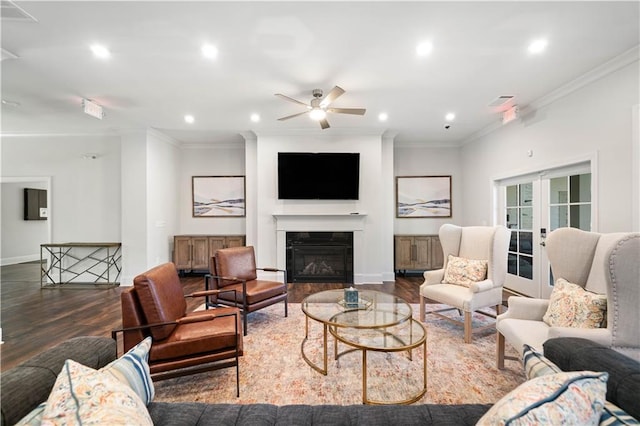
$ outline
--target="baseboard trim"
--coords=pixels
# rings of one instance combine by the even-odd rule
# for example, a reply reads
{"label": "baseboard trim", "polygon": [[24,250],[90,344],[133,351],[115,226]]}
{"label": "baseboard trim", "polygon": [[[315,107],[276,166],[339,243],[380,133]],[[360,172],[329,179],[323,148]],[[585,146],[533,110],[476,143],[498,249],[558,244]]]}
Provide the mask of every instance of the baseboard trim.
{"label": "baseboard trim", "polygon": [[15,257],[5,258],[0,259],[0,266],[4,266],[36,261],[40,261],[40,254],[36,254],[32,255],[20,256]]}

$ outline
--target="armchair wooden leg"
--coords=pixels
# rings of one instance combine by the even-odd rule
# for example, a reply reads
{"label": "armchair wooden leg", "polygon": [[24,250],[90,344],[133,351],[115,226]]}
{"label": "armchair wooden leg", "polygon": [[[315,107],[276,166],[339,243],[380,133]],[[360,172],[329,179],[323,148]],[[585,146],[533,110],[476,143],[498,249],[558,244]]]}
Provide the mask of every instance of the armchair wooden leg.
{"label": "armchair wooden leg", "polygon": [[288,302],[286,298],[284,301],[284,311],[285,315],[283,316],[288,317]]}
{"label": "armchair wooden leg", "polygon": [[420,300],[420,310],[419,317],[421,322],[424,322],[425,320],[425,298],[421,295],[419,296]]}
{"label": "armchair wooden leg", "polygon": [[465,311],[464,316],[464,337],[465,343],[471,343],[472,337],[472,312],[469,312]]}
{"label": "armchair wooden leg", "polygon": [[504,364],[505,340],[504,336],[499,332],[497,332],[497,360],[496,360],[498,370],[499,369],[504,369]]}

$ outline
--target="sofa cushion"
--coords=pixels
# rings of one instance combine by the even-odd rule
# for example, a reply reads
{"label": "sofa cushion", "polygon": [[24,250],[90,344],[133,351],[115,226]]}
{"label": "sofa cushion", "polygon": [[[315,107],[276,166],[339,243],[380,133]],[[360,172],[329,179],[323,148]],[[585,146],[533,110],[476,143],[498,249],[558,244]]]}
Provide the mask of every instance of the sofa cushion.
{"label": "sofa cushion", "polygon": [[73,359],[87,366],[97,369],[103,367],[116,358],[116,345],[114,340],[106,337],[83,336],[70,339],[52,348],[46,350],[25,361],[19,365],[2,373],[0,381],[2,385],[2,394],[0,401],[2,408],[2,425],[13,425],[41,403],[46,400],[66,359]]}
{"label": "sofa cushion", "polygon": [[145,405],[130,387],[109,374],[89,368],[72,360],[68,360],[63,367],[49,396],[43,415],[43,424],[62,425],[90,425],[119,424],[152,425],[151,419],[146,409]]}
{"label": "sofa cushion", "polygon": [[351,426],[355,425],[378,426],[394,424],[406,426],[451,425],[461,426],[475,425],[479,418],[491,407],[487,404],[462,404],[458,405],[438,404],[396,405],[386,406],[364,405],[289,405],[279,406],[268,404],[221,404],[153,402],[147,407],[155,426],[197,424],[201,426],[238,425],[299,425],[330,426]]}
{"label": "sofa cushion", "polygon": [[479,421],[477,425],[496,425],[565,424],[598,425],[605,402],[607,373],[600,373],[588,371],[581,372],[565,372],[538,377],[525,382],[509,393],[494,405]]}
{"label": "sofa cushion", "polygon": [[606,295],[594,293],[586,290],[580,286],[569,282],[559,277],[550,295],[549,305],[547,311],[543,317],[543,321],[549,326],[564,327],[589,328],[597,328],[606,327],[606,320],[607,302]]}
{"label": "sofa cushion", "polygon": [[470,259],[454,256],[450,254],[444,274],[443,282],[453,284],[469,287],[472,283],[481,281],[486,279],[487,273],[488,261],[486,260]]}
{"label": "sofa cushion", "polygon": [[640,363],[616,351],[586,339],[578,338],[565,337],[549,339],[544,344],[544,355],[564,371],[577,371],[586,369],[608,372],[609,376],[607,384],[607,400],[616,405],[637,419],[640,419],[640,401],[637,396],[640,395]]}

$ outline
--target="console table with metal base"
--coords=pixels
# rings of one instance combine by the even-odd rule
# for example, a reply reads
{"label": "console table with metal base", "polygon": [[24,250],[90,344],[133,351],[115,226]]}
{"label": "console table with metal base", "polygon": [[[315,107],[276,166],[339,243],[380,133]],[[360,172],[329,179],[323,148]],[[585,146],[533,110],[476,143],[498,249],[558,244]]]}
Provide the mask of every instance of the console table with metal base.
{"label": "console table with metal base", "polygon": [[107,287],[119,286],[119,281],[121,270],[121,243],[97,242],[99,243],[76,242],[72,243],[42,244],[40,252],[41,262],[41,288],[55,288],[66,287],[85,288],[89,285]]}

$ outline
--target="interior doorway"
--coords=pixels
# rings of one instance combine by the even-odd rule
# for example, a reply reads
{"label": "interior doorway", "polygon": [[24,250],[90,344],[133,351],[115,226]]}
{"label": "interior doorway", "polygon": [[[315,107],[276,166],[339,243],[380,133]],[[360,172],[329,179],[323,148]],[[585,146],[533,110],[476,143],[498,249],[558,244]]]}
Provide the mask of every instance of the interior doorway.
{"label": "interior doorway", "polygon": [[[0,265],[14,264],[40,260],[40,244],[51,243],[52,237],[52,223],[53,217],[51,199],[51,177],[46,177],[0,177],[2,204],[1,229],[2,239],[0,250]],[[25,221],[23,216],[24,202],[23,188],[45,189],[47,193],[47,207],[48,219],[40,221]]]}

